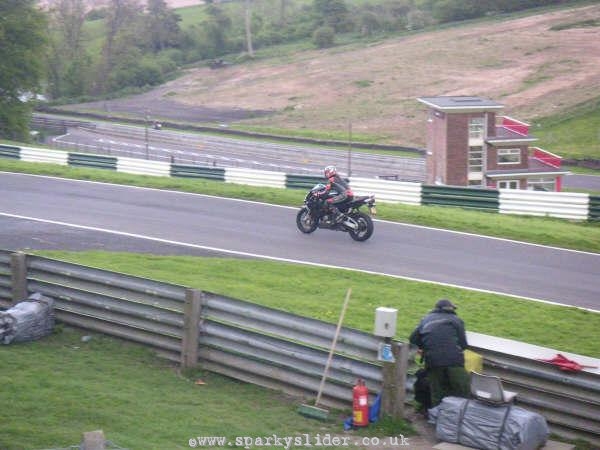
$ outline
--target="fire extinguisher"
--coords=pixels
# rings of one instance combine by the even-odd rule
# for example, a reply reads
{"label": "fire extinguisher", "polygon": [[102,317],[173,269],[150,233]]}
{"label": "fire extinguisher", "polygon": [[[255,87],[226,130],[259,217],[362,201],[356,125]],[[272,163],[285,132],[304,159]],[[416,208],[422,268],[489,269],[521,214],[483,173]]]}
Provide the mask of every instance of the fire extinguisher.
{"label": "fire extinguisher", "polygon": [[369,424],[368,390],[363,379],[358,379],[356,384],[353,388],[353,425],[359,427],[363,427]]}

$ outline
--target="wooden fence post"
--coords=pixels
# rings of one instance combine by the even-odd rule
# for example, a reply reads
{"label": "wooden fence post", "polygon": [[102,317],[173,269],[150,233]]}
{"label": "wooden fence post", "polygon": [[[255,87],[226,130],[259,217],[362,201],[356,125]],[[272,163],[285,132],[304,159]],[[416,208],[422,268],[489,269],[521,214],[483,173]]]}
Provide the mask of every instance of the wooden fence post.
{"label": "wooden fence post", "polygon": [[384,362],[382,367],[383,375],[382,402],[382,409],[383,413],[390,416],[395,419],[405,419],[405,411],[406,387],[405,383],[408,365],[408,344],[392,341],[391,343],[394,362]]}
{"label": "wooden fence post", "polygon": [[13,305],[26,299],[28,295],[27,286],[27,277],[26,254],[22,252],[11,253],[10,265],[11,269],[11,281],[12,301]]}
{"label": "wooden fence post", "polygon": [[181,364],[182,368],[187,368],[196,367],[198,360],[198,341],[200,326],[202,303],[202,292],[196,289],[186,289],[184,308],[184,322],[181,355]]}

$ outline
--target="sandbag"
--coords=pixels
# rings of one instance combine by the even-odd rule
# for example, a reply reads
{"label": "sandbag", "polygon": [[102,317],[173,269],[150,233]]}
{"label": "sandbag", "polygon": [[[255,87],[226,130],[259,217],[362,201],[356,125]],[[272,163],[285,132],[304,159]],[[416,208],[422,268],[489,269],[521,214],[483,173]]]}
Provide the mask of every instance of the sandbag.
{"label": "sandbag", "polygon": [[0,311],[0,342],[6,344],[36,340],[48,335],[52,332],[55,323],[54,312],[54,300],[39,293],[34,293],[28,297],[28,299],[18,303],[11,308],[5,311]]}
{"label": "sandbag", "polygon": [[485,450],[535,450],[544,445],[548,439],[549,431],[545,418],[540,414],[528,411],[515,405],[490,405],[475,399],[469,399],[449,396],[444,398],[439,405],[429,410],[429,422],[436,426],[436,437],[442,441],[459,444]]}

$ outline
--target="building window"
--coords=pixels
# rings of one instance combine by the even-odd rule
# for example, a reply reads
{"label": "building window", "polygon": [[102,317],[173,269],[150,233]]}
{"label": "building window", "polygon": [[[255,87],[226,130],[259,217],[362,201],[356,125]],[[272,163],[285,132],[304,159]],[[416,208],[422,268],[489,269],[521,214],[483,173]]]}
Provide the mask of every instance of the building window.
{"label": "building window", "polygon": [[521,150],[517,148],[515,149],[498,149],[498,164],[519,164],[521,161]]}
{"label": "building window", "polygon": [[497,185],[499,190],[500,189],[518,189],[520,188],[520,184],[519,180],[499,180]]}
{"label": "building window", "polygon": [[474,117],[469,119],[469,140],[482,140],[484,137],[484,117]]}
{"label": "building window", "polygon": [[556,179],[553,177],[541,177],[537,178],[529,178],[527,181],[527,190],[546,191],[552,192],[556,191]]}
{"label": "building window", "polygon": [[470,146],[469,151],[468,168],[469,180],[482,180],[483,150],[483,146]]}

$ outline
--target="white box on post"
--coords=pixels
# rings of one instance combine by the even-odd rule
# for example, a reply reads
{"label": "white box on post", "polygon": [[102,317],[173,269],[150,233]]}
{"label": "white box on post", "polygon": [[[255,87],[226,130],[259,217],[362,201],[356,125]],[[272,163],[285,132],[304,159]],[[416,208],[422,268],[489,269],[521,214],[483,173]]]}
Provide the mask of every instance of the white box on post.
{"label": "white box on post", "polygon": [[375,322],[375,327],[374,334],[380,337],[391,338],[395,336],[396,330],[397,313],[397,309],[385,307],[376,307]]}

